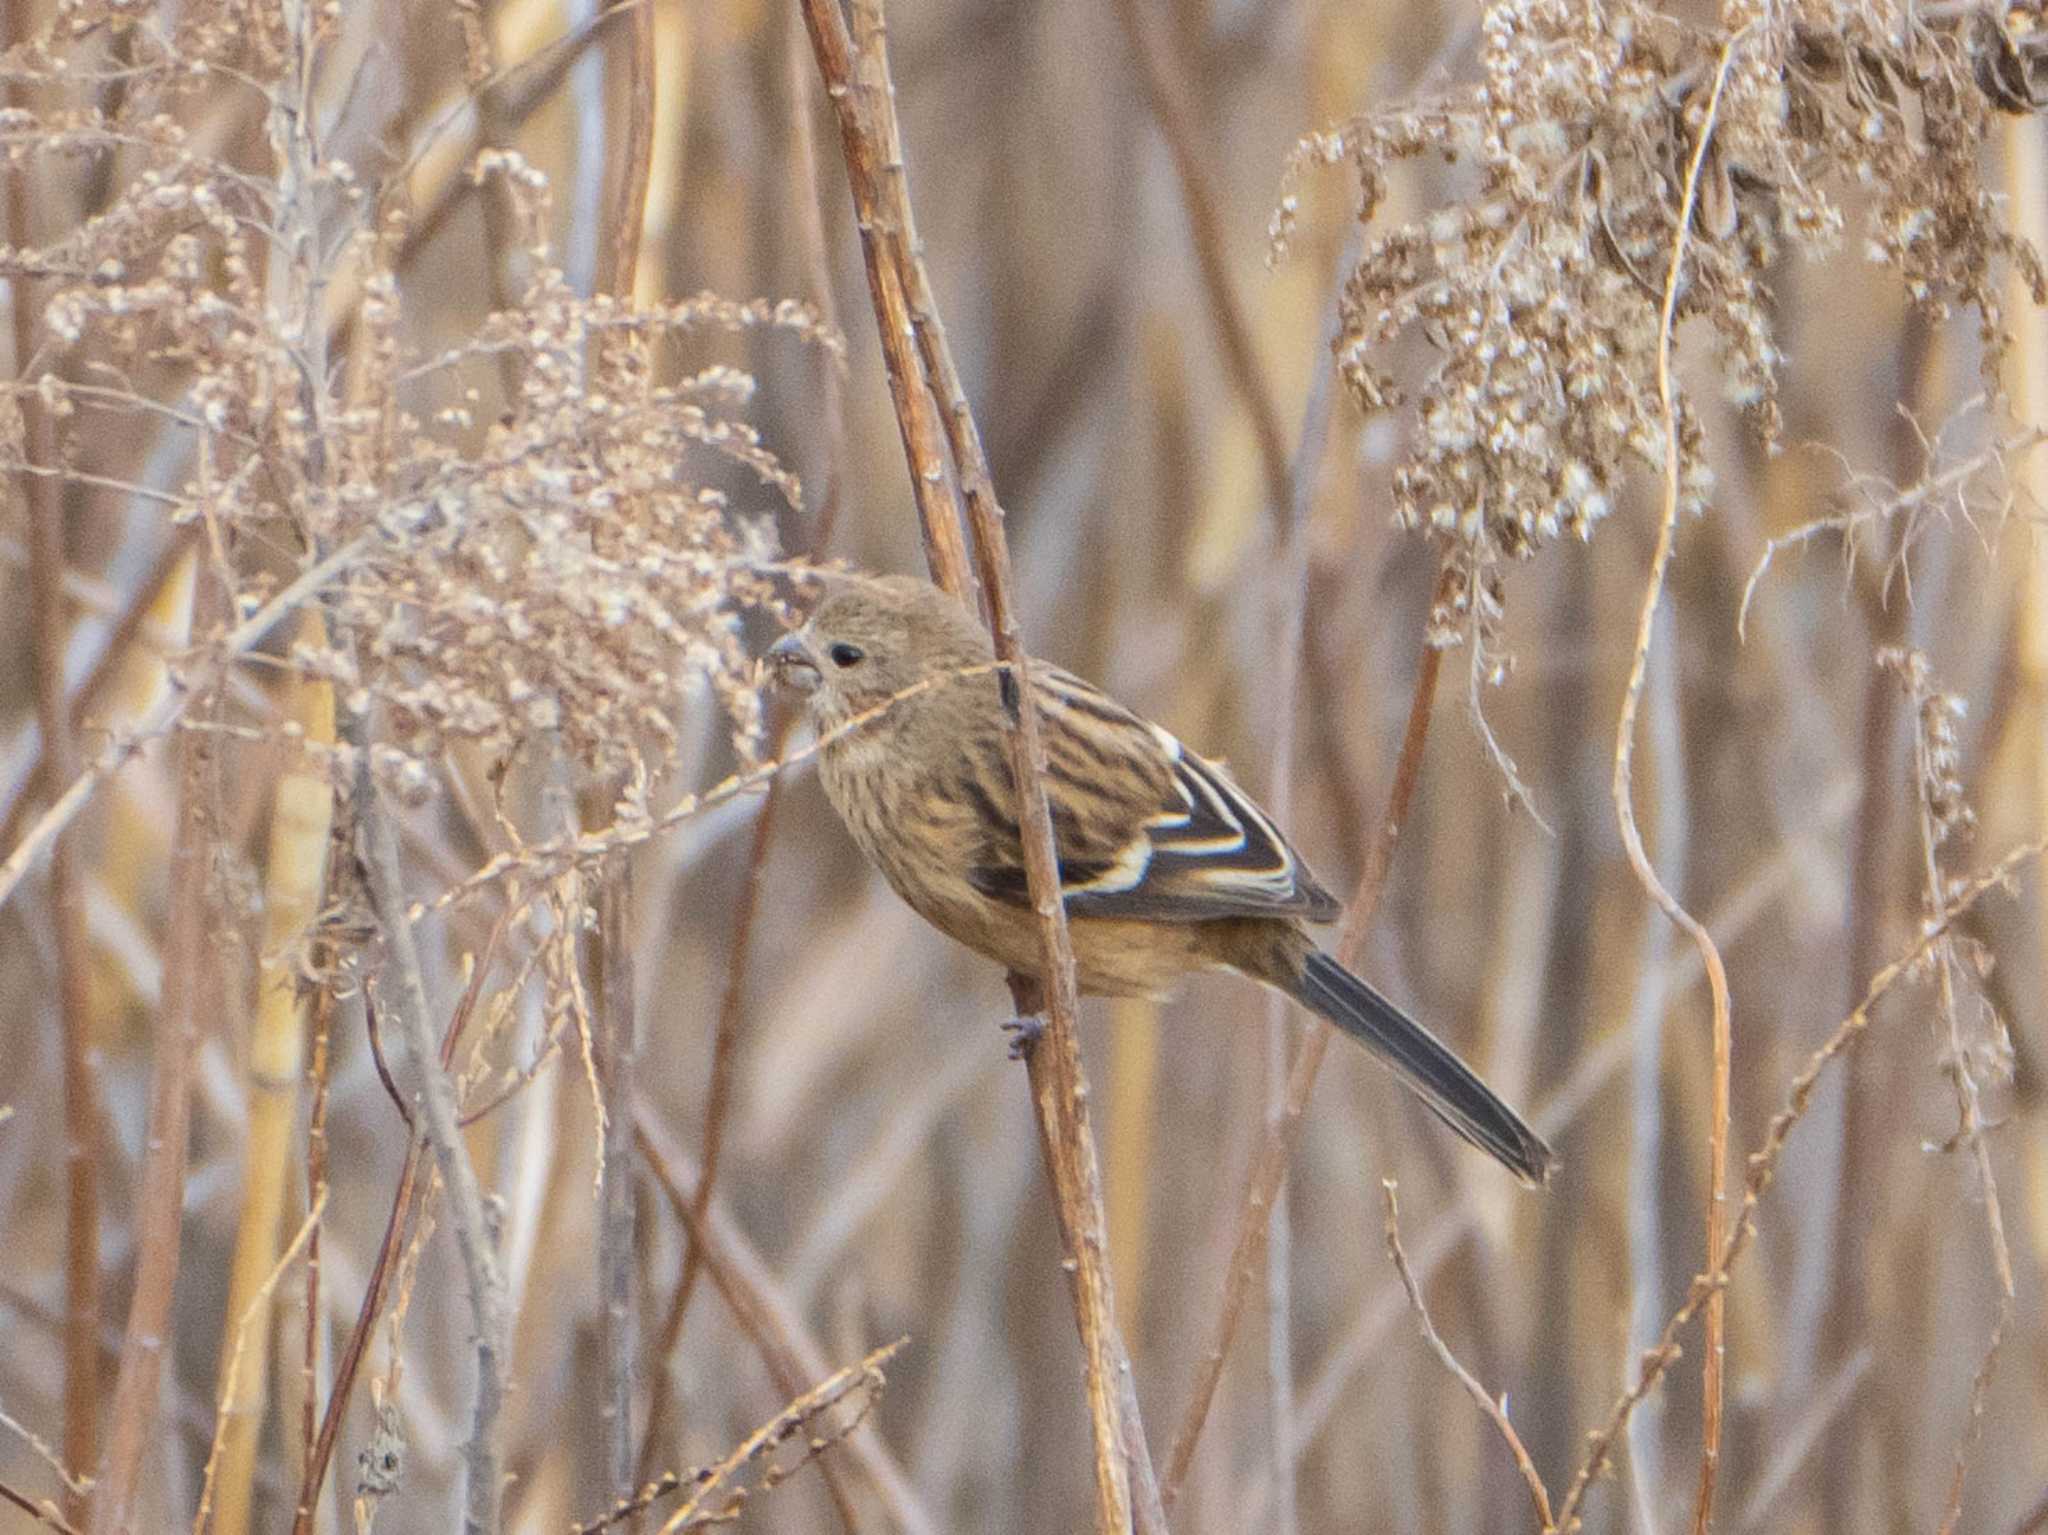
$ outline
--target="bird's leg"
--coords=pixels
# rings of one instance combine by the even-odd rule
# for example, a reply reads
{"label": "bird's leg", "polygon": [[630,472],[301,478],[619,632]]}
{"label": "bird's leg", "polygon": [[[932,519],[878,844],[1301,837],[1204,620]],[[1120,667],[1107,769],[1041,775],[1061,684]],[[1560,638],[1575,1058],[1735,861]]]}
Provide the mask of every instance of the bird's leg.
{"label": "bird's leg", "polygon": [[1008,1051],[1009,1057],[1014,1060],[1024,1060],[1032,1054],[1045,1030],[1045,1019],[1042,1014],[1028,1014],[1014,1017],[1004,1022],[1000,1027],[1011,1036]]}

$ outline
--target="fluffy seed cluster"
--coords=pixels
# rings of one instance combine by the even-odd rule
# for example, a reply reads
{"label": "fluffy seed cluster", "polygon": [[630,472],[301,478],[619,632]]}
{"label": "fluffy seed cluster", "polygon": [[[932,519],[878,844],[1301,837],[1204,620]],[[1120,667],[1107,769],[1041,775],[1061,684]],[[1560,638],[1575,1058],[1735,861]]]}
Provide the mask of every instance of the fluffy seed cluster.
{"label": "fluffy seed cluster", "polygon": [[[500,253],[518,274],[503,305],[457,347],[422,358],[407,343],[401,175],[376,188],[317,146],[291,100],[290,50],[274,5],[193,5],[174,33],[142,7],[70,4],[47,31],[0,58],[0,82],[32,88],[36,109],[0,112],[0,153],[14,166],[89,157],[122,176],[97,215],[0,251],[0,275],[36,283],[42,351],[0,400],[0,460],[28,468],[22,409],[31,400],[58,418],[67,467],[202,529],[202,546],[240,614],[248,613],[319,561],[340,560],[320,606],[327,627],[278,658],[336,682],[347,706],[380,717],[375,765],[405,790],[425,792],[440,752],[460,740],[505,757],[545,734],[581,772],[644,784],[675,744],[689,699],[715,698],[743,758],[755,752],[762,724],[740,625],[749,608],[778,605],[761,567],[776,555],[767,506],[799,499],[799,487],[746,421],[755,383],[736,367],[694,364],[705,334],[774,329],[838,354],[842,342],[804,305],[700,297],[657,307],[578,295],[547,246],[547,182],[509,151],[480,157],[476,195],[509,204],[519,249]],[[247,147],[209,143],[185,107],[202,88],[212,102],[239,95],[268,133],[271,165],[252,174]],[[128,440],[154,446],[123,458]]]}
{"label": "fluffy seed cluster", "polygon": [[[1895,269],[1911,297],[1938,317],[1964,306],[1978,313],[1990,369],[2007,338],[1998,285],[2009,262],[2042,294],[2037,256],[2003,228],[1977,162],[1993,111],[2035,111],[2042,103],[2043,40],[2029,19],[1863,0],[1726,6],[1717,25],[1701,27],[1635,1],[1503,0],[1484,10],[1478,83],[1430,103],[1361,118],[1301,144],[1294,165],[1350,163],[1359,178],[1362,221],[1381,209],[1395,163],[1435,155],[1464,169],[1472,190],[1460,201],[1374,234],[1345,286],[1337,362],[1352,395],[1369,414],[1414,403],[1412,448],[1394,477],[1396,519],[1459,550],[1462,578],[1442,616],[1446,639],[1487,625],[1486,607],[1499,598],[1495,569],[1567,533],[1585,539],[1610,508],[1631,462],[1661,472],[1666,435],[1656,375],[1662,306],[1691,162],[1721,77],[1676,288],[1676,320],[1698,317],[1714,331],[1726,391],[1775,442],[1780,355],[1772,330],[1769,266],[1786,245],[1817,255],[1839,244],[1851,207],[1862,217],[1868,258]],[[1682,505],[1698,511],[1711,491],[1698,414],[1677,399]],[[1275,248],[1284,248],[1297,200],[1290,184],[1274,221]]]}

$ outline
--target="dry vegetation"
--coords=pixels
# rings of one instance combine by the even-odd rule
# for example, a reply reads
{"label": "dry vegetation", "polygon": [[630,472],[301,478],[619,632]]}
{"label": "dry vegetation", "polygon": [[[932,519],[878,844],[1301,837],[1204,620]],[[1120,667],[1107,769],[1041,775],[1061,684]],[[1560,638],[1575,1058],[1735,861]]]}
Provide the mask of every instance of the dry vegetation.
{"label": "dry vegetation", "polygon": [[[2048,1119],[2036,841],[2048,831],[2048,572],[2032,529],[2048,386],[2045,35],[2030,12],[1938,4],[1171,4],[853,5],[497,0],[459,5],[14,0],[0,36],[6,346],[0,455],[0,1528],[112,1531],[1015,1530],[2036,1530],[2048,1528]],[[1334,945],[1459,1044],[1559,1147],[1565,1171],[1538,1197],[1457,1148],[1356,1053],[1222,980],[1172,1002],[1053,1012],[1028,1072],[1005,1059],[1001,979],[900,910],[838,835],[750,663],[827,557],[980,587],[998,622],[1236,763],[1352,905]]]}

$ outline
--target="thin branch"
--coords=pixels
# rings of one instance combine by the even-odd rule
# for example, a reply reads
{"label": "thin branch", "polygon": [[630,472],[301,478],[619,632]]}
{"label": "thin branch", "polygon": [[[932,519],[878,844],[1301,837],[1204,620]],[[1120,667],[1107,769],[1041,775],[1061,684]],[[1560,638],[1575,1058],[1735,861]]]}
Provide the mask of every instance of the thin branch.
{"label": "thin branch", "polygon": [[[595,942],[599,985],[595,1056],[601,1096],[598,1269],[600,1350],[605,1394],[601,1405],[610,1492],[615,1499],[630,1496],[635,1480],[634,1406],[640,1329],[636,1291],[636,1224],[633,1132],[622,1104],[629,1093],[639,1044],[633,957],[635,893],[632,860],[620,859],[605,870]],[[652,161],[656,103],[653,7],[615,0],[606,9],[631,8],[626,30],[623,89],[604,92],[623,97],[626,120],[602,227],[610,232],[610,246],[601,254],[595,287],[630,309],[636,291]],[[612,351],[620,358],[637,343],[629,335],[596,344],[599,358]],[[605,59],[607,82],[620,65],[615,49]]]}
{"label": "thin branch", "polygon": [[1742,1196],[1734,1221],[1710,1268],[1693,1279],[1683,1302],[1670,1317],[1657,1343],[1643,1353],[1638,1379],[1619,1394],[1607,1421],[1589,1437],[1587,1455],[1556,1510],[1556,1528],[1567,1533],[1577,1528],[1577,1513],[1591,1484],[1609,1469],[1615,1443],[1636,1408],[1683,1353],[1676,1339],[1713,1296],[1724,1293],[1732,1269],[1754,1235],[1757,1210],[1774,1179],[1781,1154],[1793,1128],[1804,1117],[1823,1070],[1855,1043],[1868,1026],[1875,1006],[1902,979],[1915,970],[1961,918],[1992,888],[2009,888],[2018,869],[2048,852],[2048,839],[2019,846],[1954,893],[1945,920],[1927,922],[1915,943],[1872,976],[1858,1005],[1838,1023],[1789,1083],[1784,1106],[1773,1116],[1757,1149],[1748,1155]]}
{"label": "thin branch", "polygon": [[[879,0],[855,0],[858,53],[835,0],[804,0],[804,16],[840,125],[899,422],[909,456],[934,580],[957,597],[969,596],[964,561],[955,568],[949,540],[958,530],[936,453],[921,438],[926,389],[939,405],[939,421],[963,495],[997,660],[1020,669],[1026,663],[1013,598],[1008,548],[986,458],[925,270],[908,192]],[[1079,1003],[1043,778],[1045,758],[1032,688],[1019,686],[1007,730],[1030,899],[1041,937],[1040,976],[1010,978],[1020,1010],[1033,1000],[1043,1002],[1047,1028],[1027,1060],[1066,1244],[1094,1438],[1097,1528],[1118,1535],[1132,1527],[1132,1480],[1150,1483],[1150,1464],[1115,1324],[1099,1169],[1074,1023]],[[1138,1501],[1149,1515],[1153,1499],[1142,1489]],[[912,338],[917,352],[902,355]]]}
{"label": "thin branch", "polygon": [[4,1482],[0,1482],[0,1499],[15,1507],[41,1524],[64,1535],[80,1535],[74,1526],[67,1522],[56,1506],[46,1500],[38,1503]]}
{"label": "thin branch", "polygon": [[[752,1340],[777,1388],[790,1395],[823,1372],[824,1352],[806,1328],[800,1311],[781,1290],[779,1280],[718,1199],[713,1198],[700,1222],[694,1210],[702,1176],[688,1164],[688,1156],[667,1140],[667,1127],[642,1103],[633,1104],[632,1115],[644,1161],[670,1205],[703,1252],[706,1271],[743,1332]],[[898,1529],[909,1535],[935,1535],[940,1526],[922,1503],[907,1474],[876,1432],[855,1437],[851,1453]],[[852,1506],[839,1467],[829,1459],[820,1466],[836,1503],[844,1510]]]}
{"label": "thin branch", "polygon": [[[172,1336],[171,1315],[180,1258],[192,1073],[200,1020],[215,995],[210,919],[215,848],[216,738],[209,730],[186,731],[180,742],[178,821],[172,849],[162,1011],[158,1020],[142,1172],[137,1189],[135,1276],[118,1374],[109,1410],[106,1459],[93,1498],[90,1527],[94,1535],[125,1535],[138,1522],[137,1494],[160,1403],[163,1356]],[[224,617],[227,598],[210,567],[201,565],[194,590],[193,630],[201,632]],[[210,687],[192,696],[211,701]]]}
{"label": "thin branch", "polygon": [[317,1228],[324,1209],[324,1197],[310,1209],[299,1229],[242,1312],[234,1328],[219,1391],[215,1431],[202,1474],[201,1490],[193,1527],[194,1535],[204,1535],[211,1511],[216,1478],[238,1387],[238,1379],[251,1334],[279,1283]]}
{"label": "thin branch", "polygon": [[371,535],[365,532],[313,564],[246,619],[228,630],[184,677],[173,675],[160,698],[137,723],[108,744],[33,824],[0,865],[0,906],[5,904],[39,856],[80,813],[98,787],[183,716],[194,700],[210,691],[230,665],[262,641],[279,622],[350,567],[371,544]]}
{"label": "thin branch", "polygon": [[[1281,1115],[1267,1123],[1248,1175],[1217,1319],[1197,1366],[1197,1375],[1175,1433],[1161,1486],[1162,1503],[1169,1514],[1188,1474],[1259,1263],[1267,1224],[1266,1214],[1285,1175],[1302,1116],[1333,1032],[1326,1023],[1313,1025],[1295,1056]],[[1420,652],[1416,680],[1386,808],[1340,932],[1335,952],[1340,963],[1355,967],[1383,891],[1420,771],[1443,654],[1425,636]]]}
{"label": "thin branch", "polygon": [[[97,1458],[100,1297],[98,1234],[98,1132],[86,911],[77,837],[63,834],[51,845],[49,908],[55,935],[58,1004],[62,1030],[63,1154],[66,1194],[63,1380],[63,1455],[69,1465],[91,1466]],[[22,484],[30,530],[36,702],[46,770],[57,782],[69,782],[79,772],[79,756],[65,689],[64,664],[69,632],[65,595],[65,498],[56,482],[32,477]],[[59,452],[55,422],[40,400],[22,400],[28,451],[38,462],[55,463]],[[17,286],[15,301],[15,355],[25,357],[33,328],[34,307]],[[10,226],[18,240],[26,240],[26,175],[10,175]],[[84,1500],[74,1492],[67,1497],[66,1517],[75,1523],[88,1517]]]}
{"label": "thin branch", "polygon": [[886,244],[887,218],[883,208],[883,173],[894,147],[892,105],[884,120],[872,98],[879,90],[884,104],[889,100],[887,83],[857,78],[854,46],[838,0],[801,0],[801,7],[828,98],[837,118],[892,403],[909,461],[928,567],[939,586],[963,598],[970,590],[971,577],[958,515],[948,488],[940,426],[918,360],[903,271]]}
{"label": "thin branch", "polygon": [[[172,530],[150,569],[146,572],[120,610],[96,659],[68,706],[67,717],[74,733],[83,728],[130,653],[130,649],[149,622],[149,615],[163,591],[182,568],[197,532],[195,524]],[[47,751],[48,733],[43,734],[41,752],[0,821],[0,847],[15,847],[27,809],[43,796],[51,782],[65,783],[73,776],[53,773]]]}
{"label": "thin branch", "polygon": [[[1960,1521],[1968,1462],[1980,1435],[1988,1394],[2015,1306],[2016,1286],[1998,1190],[1984,1134],[1979,1090],[1964,1041],[1956,994],[1954,940],[1946,937],[1931,950],[1939,1013],[1946,1038],[1944,1065],[1952,1085],[1960,1125],[1952,1144],[1969,1148],[1982,1189],[1986,1225],[1998,1289],[1995,1321],[1971,1386],[1964,1426],[1953,1452],[1949,1489],[1939,1535],[1953,1535]],[[1950,828],[1939,821],[1933,795],[1948,772],[1937,759],[1936,729],[1947,702],[1933,688],[1923,656],[1894,651],[1879,658],[1897,672],[1914,708],[1914,785],[1927,917],[1946,927],[1949,918],[1948,879],[1938,852]]]}
{"label": "thin branch", "polygon": [[[1628,681],[1617,727],[1611,792],[1630,865],[1649,897],[1698,947],[1707,975],[1712,1001],[1712,1077],[1705,1249],[1710,1256],[1723,1249],[1726,1217],[1726,1169],[1730,1114],[1731,1028],[1728,984],[1721,956],[1709,933],[1662,883],[1643,846],[1632,802],[1632,760],[1635,728],[1659,606],[1675,543],[1681,487],[1680,427],[1671,362],[1679,285],[1703,166],[1714,133],[1722,94],[1736,49],[1748,33],[1747,26],[1730,37],[1721,50],[1687,170],[1663,293],[1656,368],[1665,439],[1663,506],[1655,552],[1643,595]],[[1725,1355],[1725,1297],[1718,1285],[1706,1298],[1706,1345],[1703,1372],[1702,1449],[1694,1523],[1695,1535],[1706,1535],[1710,1525],[1721,1438]]]}
{"label": "thin branch", "polygon": [[1497,1401],[1458,1359],[1438,1333],[1402,1245],[1399,1231],[1397,1185],[1392,1177],[1382,1179],[1384,1207],[1384,1233],[1387,1249],[1428,1345],[1500,1433],[1530,1493],[1542,1532],[1549,1535],[1554,1526],[1548,1493],[1528,1451],[1508,1416],[1503,1401]]}
{"label": "thin branch", "polygon": [[467,1281],[478,1376],[469,1438],[464,1448],[469,1478],[464,1513],[465,1535],[496,1535],[501,1523],[502,1490],[495,1430],[504,1399],[504,1367],[509,1340],[503,1279],[485,1211],[482,1189],[462,1136],[453,1077],[439,1062],[416,943],[404,896],[396,829],[371,772],[365,720],[353,716],[347,734],[358,753],[355,816],[365,883],[382,934],[391,984],[386,989],[417,1074],[423,1134],[448,1191],[452,1222]]}

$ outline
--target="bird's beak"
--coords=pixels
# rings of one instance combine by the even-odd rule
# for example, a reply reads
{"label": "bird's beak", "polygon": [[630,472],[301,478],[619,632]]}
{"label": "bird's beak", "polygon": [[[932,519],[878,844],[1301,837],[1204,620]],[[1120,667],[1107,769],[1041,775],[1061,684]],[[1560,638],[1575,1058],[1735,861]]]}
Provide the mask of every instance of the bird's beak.
{"label": "bird's beak", "polygon": [[766,658],[775,679],[780,685],[807,694],[817,687],[821,677],[819,668],[809,654],[799,631],[792,631],[785,634],[768,649]]}

